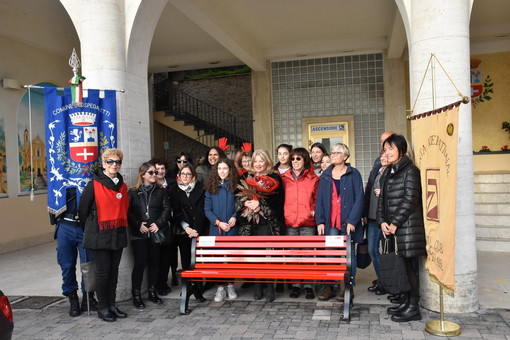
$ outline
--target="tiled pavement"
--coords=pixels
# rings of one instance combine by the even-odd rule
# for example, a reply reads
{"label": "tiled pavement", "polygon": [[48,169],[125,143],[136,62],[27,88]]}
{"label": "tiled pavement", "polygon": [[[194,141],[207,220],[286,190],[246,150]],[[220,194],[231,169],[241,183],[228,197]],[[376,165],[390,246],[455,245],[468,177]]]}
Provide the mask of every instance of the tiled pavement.
{"label": "tiled pavement", "polygon": [[[353,306],[350,324],[341,320],[341,303],[298,300],[293,301],[257,302],[246,299],[216,303],[210,300],[204,303],[197,303],[192,297],[189,304],[193,311],[188,315],[179,315],[179,299],[164,299],[164,305],[154,305],[148,301],[146,310],[139,311],[134,308],[130,301],[119,303],[120,309],[128,313],[128,318],[112,323],[107,323],[98,319],[95,313],[72,318],[67,315],[69,305],[65,300],[40,310],[15,310],[16,328],[14,334],[14,339],[210,339],[409,339],[438,339],[425,331],[425,322],[439,319],[439,315],[422,309],[423,320],[404,323],[393,323],[386,314],[387,305],[375,305],[361,304]],[[455,339],[510,339],[510,310],[496,309],[481,309],[475,313],[446,315],[445,320],[456,322],[462,326],[462,334]]]}
{"label": "tiled pavement", "polygon": [[[192,297],[189,304],[193,309],[192,314],[185,316],[179,315],[179,289],[174,289],[170,295],[164,298],[164,305],[157,306],[149,302],[143,311],[135,310],[130,301],[120,302],[119,307],[130,315],[127,319],[121,319],[114,323],[106,323],[98,319],[96,314],[72,318],[68,316],[68,302],[64,300],[41,309],[14,309],[15,324],[14,339],[222,339],[409,339],[441,339],[424,331],[426,322],[439,319],[439,315],[422,309],[423,320],[399,324],[392,322],[384,310],[390,305],[385,297],[367,292],[366,288],[373,278],[373,269],[358,270],[355,302],[350,323],[340,321],[341,303],[288,298],[288,291],[277,294],[277,299],[274,303],[256,302],[252,299],[253,290],[238,289],[239,299],[220,303],[212,302],[214,289],[203,294],[209,301],[199,305]],[[475,313],[445,315],[445,320],[461,324],[462,334],[457,339],[510,339],[510,268],[508,264],[508,253],[488,252],[478,252],[479,299],[481,308]],[[60,296],[60,271],[56,263],[54,242],[15,252],[0,255],[0,287],[14,302],[15,296]]]}

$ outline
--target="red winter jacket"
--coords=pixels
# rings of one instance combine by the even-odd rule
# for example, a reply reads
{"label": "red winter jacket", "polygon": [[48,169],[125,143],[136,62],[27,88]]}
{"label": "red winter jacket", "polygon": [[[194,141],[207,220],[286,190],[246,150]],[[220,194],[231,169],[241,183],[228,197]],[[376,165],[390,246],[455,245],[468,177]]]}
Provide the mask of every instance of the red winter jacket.
{"label": "red winter jacket", "polygon": [[301,177],[297,180],[295,180],[292,174],[293,170],[290,169],[281,175],[285,191],[284,213],[285,219],[285,225],[288,227],[302,227],[300,226],[312,227],[316,226],[314,215],[315,209],[316,198],[318,187],[319,177],[315,174],[313,170],[305,169]]}

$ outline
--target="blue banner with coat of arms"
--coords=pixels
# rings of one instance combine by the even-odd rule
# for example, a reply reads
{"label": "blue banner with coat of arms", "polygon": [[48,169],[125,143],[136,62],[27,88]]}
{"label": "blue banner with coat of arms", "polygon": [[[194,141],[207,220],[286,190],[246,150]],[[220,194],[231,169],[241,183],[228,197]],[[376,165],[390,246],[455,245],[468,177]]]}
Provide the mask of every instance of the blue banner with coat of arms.
{"label": "blue banner with coat of arms", "polygon": [[[116,148],[117,131],[116,124],[116,90],[88,90],[88,97],[84,97],[82,103],[73,103],[70,89],[66,88],[63,96],[59,95],[56,87],[45,87],[45,123],[48,185],[48,211],[57,216],[66,210],[66,187],[77,187],[78,199],[85,186],[91,178],[93,172],[101,166],[100,157],[103,151],[109,148]],[[100,92],[104,92],[104,97],[100,96]]]}

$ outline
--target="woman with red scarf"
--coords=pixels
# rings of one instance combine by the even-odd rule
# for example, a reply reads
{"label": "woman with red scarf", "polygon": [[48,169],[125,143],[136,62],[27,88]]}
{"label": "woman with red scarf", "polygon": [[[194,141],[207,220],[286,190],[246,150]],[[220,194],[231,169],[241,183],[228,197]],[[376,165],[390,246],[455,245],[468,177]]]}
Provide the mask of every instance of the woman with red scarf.
{"label": "woman with red scarf", "polygon": [[98,301],[98,318],[111,323],[118,318],[126,318],[127,314],[119,310],[116,306],[115,301],[118,276],[118,269],[122,254],[123,248],[127,246],[127,231],[128,221],[127,216],[129,203],[128,196],[128,189],[119,173],[122,163],[123,153],[117,149],[107,149],[102,155],[102,168],[93,174],[93,178],[86,186],[80,198],[79,209],[79,215],[84,234],[83,247],[92,251],[96,272],[96,290]]}

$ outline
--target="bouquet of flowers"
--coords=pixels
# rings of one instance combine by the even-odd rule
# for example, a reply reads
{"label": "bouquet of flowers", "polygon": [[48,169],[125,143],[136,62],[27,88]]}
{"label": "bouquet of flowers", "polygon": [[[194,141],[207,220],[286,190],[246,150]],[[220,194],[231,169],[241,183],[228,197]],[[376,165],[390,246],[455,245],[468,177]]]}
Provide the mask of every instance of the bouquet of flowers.
{"label": "bouquet of flowers", "polygon": [[[243,205],[248,200],[257,200],[267,198],[267,195],[274,194],[275,189],[279,187],[279,182],[270,176],[256,176],[240,180],[240,184],[237,186],[240,191],[235,195],[242,198],[240,200]],[[265,218],[264,210],[262,205],[259,210],[255,212],[254,210],[245,207],[240,216],[247,218],[249,223],[252,219],[256,223],[258,223],[261,216]]]}

